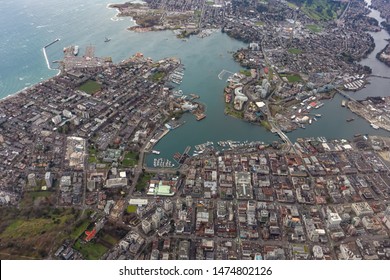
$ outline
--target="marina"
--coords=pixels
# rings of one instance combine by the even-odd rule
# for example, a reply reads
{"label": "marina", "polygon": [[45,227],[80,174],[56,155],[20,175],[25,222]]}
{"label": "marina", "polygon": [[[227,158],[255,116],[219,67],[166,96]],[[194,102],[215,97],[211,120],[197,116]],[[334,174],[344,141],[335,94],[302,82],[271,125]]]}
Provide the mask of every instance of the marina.
{"label": "marina", "polygon": [[175,164],[170,161],[169,159],[161,158],[155,158],[153,162],[153,167],[166,168],[171,168],[175,167]]}

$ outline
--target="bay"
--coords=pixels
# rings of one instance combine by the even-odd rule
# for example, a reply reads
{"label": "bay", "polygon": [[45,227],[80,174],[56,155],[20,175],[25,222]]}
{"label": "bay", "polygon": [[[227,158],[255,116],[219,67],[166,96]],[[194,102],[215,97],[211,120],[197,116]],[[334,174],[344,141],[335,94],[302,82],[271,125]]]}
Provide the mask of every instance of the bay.
{"label": "bay", "polygon": [[[138,52],[157,60],[165,57],[174,56],[181,59],[186,68],[183,82],[180,87],[186,94],[193,93],[198,94],[207,107],[207,117],[201,121],[196,121],[192,115],[186,114],[182,117],[186,124],[172,131],[157,144],[155,149],[162,151],[159,157],[172,159],[174,152],[182,152],[188,145],[193,146],[207,141],[234,140],[257,140],[269,143],[279,138],[275,135],[267,132],[264,128],[224,115],[223,89],[227,83],[223,80],[219,80],[217,76],[223,69],[233,72],[241,70],[240,66],[232,60],[232,52],[246,45],[219,32],[205,38],[192,37],[186,41],[178,40],[171,31],[140,33],[129,32],[126,28],[135,24],[130,18],[116,18],[116,10],[107,8],[109,2],[100,0],[36,1],[25,0],[7,1],[0,0],[0,29],[0,99],[21,90],[25,87],[57,75],[57,71],[48,69],[42,53],[42,47],[57,38],[62,39],[46,49],[50,61],[62,59],[62,49],[70,45],[80,45],[80,56],[88,45],[96,46],[96,56],[111,56],[114,62],[118,62]],[[352,138],[355,133],[390,135],[385,130],[373,130],[368,122],[356,116],[347,109],[340,106],[342,98],[338,95],[332,100],[325,102],[325,106],[315,111],[323,116],[311,125],[288,134],[292,141],[299,137],[309,137],[324,136],[328,138]],[[375,58],[375,54],[385,46],[388,34],[384,30],[372,34],[376,44],[375,50],[360,63],[370,66],[376,75],[388,75],[390,69]],[[355,99],[362,99],[368,96],[387,96],[390,80],[370,77],[370,84],[364,89],[353,94]],[[381,21],[377,10],[370,14]],[[150,155],[146,160],[150,164],[156,156]],[[345,120],[355,116],[355,121],[346,124]],[[109,37],[112,41],[104,43],[104,37]]]}

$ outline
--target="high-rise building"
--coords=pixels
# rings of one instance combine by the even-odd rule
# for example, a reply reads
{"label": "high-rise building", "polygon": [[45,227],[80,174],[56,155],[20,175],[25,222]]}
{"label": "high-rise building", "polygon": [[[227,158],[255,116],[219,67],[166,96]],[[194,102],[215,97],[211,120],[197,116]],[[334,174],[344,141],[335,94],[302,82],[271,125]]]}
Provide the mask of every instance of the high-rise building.
{"label": "high-rise building", "polygon": [[156,213],[152,215],[152,223],[154,228],[157,229],[160,227],[160,219],[159,217]]}
{"label": "high-rise building", "polygon": [[45,180],[46,186],[47,188],[51,188],[53,185],[53,174],[52,176],[51,172],[46,172],[45,175]]}
{"label": "high-rise building", "polygon": [[164,206],[163,206],[165,211],[167,212],[171,212],[173,209],[173,204],[171,199],[168,198],[164,200]]}
{"label": "high-rise building", "polygon": [[193,202],[193,198],[190,196],[186,196],[186,206],[188,207],[192,207]]}
{"label": "high-rise building", "polygon": [[160,220],[161,220],[161,219],[163,215],[163,211],[161,207],[157,207],[156,210],[155,214],[157,215]]}
{"label": "high-rise building", "polygon": [[32,173],[28,175],[28,185],[31,187],[35,187],[37,186],[36,181],[36,177],[34,173]]}
{"label": "high-rise building", "polygon": [[143,220],[142,223],[142,230],[146,233],[144,234],[148,234],[150,232],[151,228],[151,223],[147,220]]}

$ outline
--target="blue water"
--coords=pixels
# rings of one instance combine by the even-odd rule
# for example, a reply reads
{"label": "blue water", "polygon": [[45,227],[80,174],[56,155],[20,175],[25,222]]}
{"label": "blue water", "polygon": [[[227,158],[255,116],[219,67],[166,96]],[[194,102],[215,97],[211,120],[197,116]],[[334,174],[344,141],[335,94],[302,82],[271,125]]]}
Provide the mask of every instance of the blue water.
{"label": "blue water", "polygon": [[[131,43],[130,37],[126,27],[134,25],[129,18],[115,18],[116,10],[105,8],[109,2],[96,0],[40,1],[23,0],[11,1],[0,0],[0,63],[0,98],[55,75],[57,71],[48,70],[42,51],[42,47],[57,38],[62,40],[46,49],[50,62],[62,58],[62,49],[70,45],[79,45],[81,55],[88,44],[96,45],[96,56],[111,56],[116,62],[130,55],[126,50]],[[106,36],[112,38],[111,42],[103,43]]]}

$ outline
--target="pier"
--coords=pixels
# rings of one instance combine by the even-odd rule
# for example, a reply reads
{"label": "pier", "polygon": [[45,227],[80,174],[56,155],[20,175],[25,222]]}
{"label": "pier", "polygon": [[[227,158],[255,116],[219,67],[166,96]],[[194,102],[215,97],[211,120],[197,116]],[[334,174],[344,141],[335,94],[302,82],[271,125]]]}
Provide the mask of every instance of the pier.
{"label": "pier", "polygon": [[230,76],[235,74],[234,73],[224,69],[218,74],[218,78],[221,80],[222,80],[224,75],[226,74],[230,74]]}
{"label": "pier", "polygon": [[56,70],[51,68],[49,60],[46,52],[46,48],[47,48],[57,42],[61,40],[58,38],[56,39],[52,42],[44,46],[42,49],[44,56],[47,66],[48,69],[51,70]]}
{"label": "pier", "polygon": [[389,76],[375,75],[371,74],[373,75],[370,75],[370,77],[373,77],[385,79],[390,79],[390,77]]}
{"label": "pier", "polygon": [[52,42],[44,46],[44,48],[46,48],[50,46],[59,41],[61,40],[58,38],[56,39]]}

